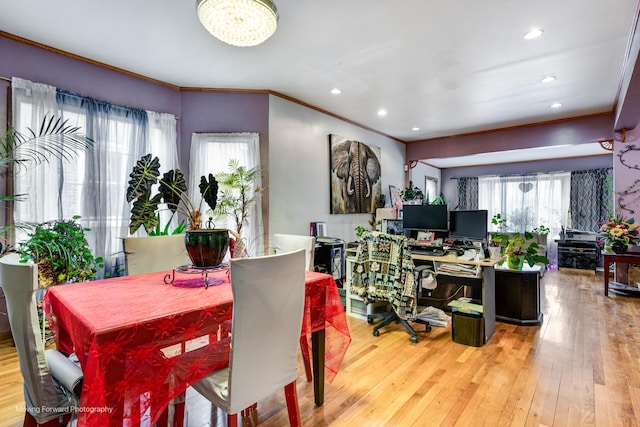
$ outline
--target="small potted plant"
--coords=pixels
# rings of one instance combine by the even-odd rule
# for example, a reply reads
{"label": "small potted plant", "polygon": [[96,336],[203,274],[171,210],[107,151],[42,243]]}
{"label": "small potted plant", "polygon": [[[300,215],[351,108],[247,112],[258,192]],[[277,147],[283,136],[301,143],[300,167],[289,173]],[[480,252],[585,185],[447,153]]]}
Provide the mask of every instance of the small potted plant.
{"label": "small potted plant", "polygon": [[549,264],[548,258],[538,253],[539,245],[533,240],[533,235],[529,232],[525,231],[523,234],[519,233],[507,234],[499,234],[492,238],[499,241],[503,249],[503,253],[507,258],[508,267],[512,269],[522,269],[525,260],[530,266],[534,266],[536,263]]}
{"label": "small potted plant", "polygon": [[77,221],[80,217],[75,215],[71,220],[57,220],[35,225],[28,235],[28,239],[19,245],[19,251],[22,263],[30,260],[38,264],[39,284],[41,288],[67,283],[86,281],[94,279],[98,268],[104,268],[102,257],[95,258],[91,252],[85,236],[87,229],[82,227]]}
{"label": "small potted plant", "polygon": [[422,204],[422,200],[424,199],[424,195],[421,189],[414,185],[412,181],[410,181],[408,186],[404,190],[400,191],[400,196],[405,204]]}
{"label": "small potted plant", "polygon": [[[201,198],[200,203],[194,203],[188,195],[186,182],[183,173],[178,168],[167,171],[160,177],[160,163],[158,158],[148,153],[137,161],[130,175],[127,191],[127,202],[133,202],[129,230],[133,235],[142,225],[148,233],[156,227],[158,223],[157,213],[160,203],[165,203],[167,207],[172,213],[179,212],[187,218],[189,226],[185,234],[185,243],[188,254],[194,266],[199,267],[210,267],[219,265],[226,254],[229,242],[228,229],[202,228],[202,210],[205,203],[211,211],[215,211],[218,201],[218,182],[211,172],[208,176],[201,176],[199,187]],[[152,195],[152,185],[159,183],[157,194]],[[211,219],[205,226],[210,227]]]}

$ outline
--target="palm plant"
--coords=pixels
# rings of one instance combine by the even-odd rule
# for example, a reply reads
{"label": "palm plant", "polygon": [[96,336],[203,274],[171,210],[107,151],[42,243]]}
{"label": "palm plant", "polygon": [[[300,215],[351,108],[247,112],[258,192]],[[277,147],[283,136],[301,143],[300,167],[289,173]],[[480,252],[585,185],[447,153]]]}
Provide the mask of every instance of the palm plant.
{"label": "palm plant", "polygon": [[[126,197],[128,202],[133,202],[129,228],[130,233],[134,234],[142,225],[149,235],[158,227],[159,221],[157,213],[160,203],[165,203],[173,216],[177,211],[186,216],[189,222],[189,230],[195,230],[200,229],[202,220],[202,211],[203,203],[207,204],[211,210],[216,210],[218,191],[218,183],[213,175],[201,176],[199,187],[202,198],[197,206],[188,195],[186,182],[183,174],[180,169],[172,169],[160,176],[160,163],[158,158],[148,153],[137,161],[131,173]],[[152,185],[159,183],[158,192],[152,196]]]}
{"label": "palm plant", "polygon": [[260,171],[259,167],[249,168],[239,165],[238,159],[230,159],[228,165],[228,171],[215,174],[221,188],[221,195],[217,208],[214,212],[216,217],[221,218],[229,216],[233,217],[236,227],[235,232],[241,236],[243,226],[248,224],[249,209],[256,203],[258,193],[262,190],[258,187],[255,187],[255,180],[259,175]]}
{"label": "palm plant", "polygon": [[[93,147],[94,141],[79,132],[79,127],[69,125],[68,121],[56,116],[46,114],[37,130],[27,129],[26,135],[12,128],[8,129],[3,138],[0,139],[0,172],[9,176],[15,171],[48,162],[52,158],[70,162],[80,151],[87,151]],[[0,197],[0,203],[6,204],[7,211],[10,211],[14,202],[26,199],[27,194],[7,194]],[[0,232],[4,237],[5,241],[13,229],[26,229],[30,227],[26,224],[14,223],[9,223],[0,226]]]}

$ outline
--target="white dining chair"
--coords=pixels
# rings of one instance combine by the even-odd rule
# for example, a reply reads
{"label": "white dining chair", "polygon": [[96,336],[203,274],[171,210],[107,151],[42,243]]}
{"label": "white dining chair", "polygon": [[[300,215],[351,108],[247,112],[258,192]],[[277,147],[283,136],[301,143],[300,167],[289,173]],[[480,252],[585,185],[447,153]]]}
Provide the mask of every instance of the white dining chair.
{"label": "white dining chair", "polygon": [[[276,254],[287,252],[299,249],[305,249],[305,266],[308,271],[314,271],[315,236],[284,234],[274,234],[273,240]],[[309,351],[309,346],[306,337],[300,337],[300,346],[302,355],[306,378],[308,382],[312,382],[312,372],[311,359]]]}
{"label": "white dining chair", "polygon": [[24,382],[24,394],[26,407],[24,423],[25,427],[45,426],[49,427],[66,425],[74,416],[73,409],[77,406],[83,379],[81,369],[66,356],[54,349],[46,350],[42,338],[36,303],[35,292],[38,287],[38,272],[37,265],[31,262],[21,263],[18,253],[10,253],[0,258],[0,284],[5,295],[10,326],[18,356],[20,369]]}
{"label": "white dining chair", "polygon": [[287,252],[298,249],[305,249],[305,266],[308,271],[314,271],[315,236],[285,234],[274,234],[274,245],[276,254]]}
{"label": "white dining chair", "polygon": [[297,349],[303,318],[305,283],[305,251],[301,249],[293,252],[267,256],[230,260],[231,285],[233,294],[233,309],[229,367],[215,371],[191,386],[215,406],[228,413],[228,426],[237,426],[237,414],[241,412],[247,417],[257,402],[284,388],[290,424],[294,426],[300,425],[300,418],[296,386]]}
{"label": "white dining chair", "polygon": [[175,235],[156,236],[140,237],[129,237],[123,238],[123,248],[125,255],[125,266],[127,275],[142,274],[163,271],[169,271],[177,267],[191,263],[186,250],[184,233]]}

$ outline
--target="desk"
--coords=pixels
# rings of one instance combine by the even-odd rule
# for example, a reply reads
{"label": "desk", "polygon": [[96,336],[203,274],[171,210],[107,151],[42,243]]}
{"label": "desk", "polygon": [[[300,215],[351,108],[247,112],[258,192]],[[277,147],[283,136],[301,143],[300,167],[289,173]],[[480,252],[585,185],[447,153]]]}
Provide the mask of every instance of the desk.
{"label": "desk", "polygon": [[[76,352],[85,376],[79,410],[78,426],[138,426],[141,422],[153,424],[170,401],[186,390],[188,386],[228,363],[230,320],[232,316],[232,294],[227,272],[209,274],[213,279],[222,279],[224,283],[206,289],[202,286],[189,288],[164,284],[165,273],[154,273],[93,281],[50,288],[45,297],[45,307],[58,348],[65,353]],[[305,309],[301,336],[312,340],[315,403],[322,406],[324,397],[324,372],[330,382],[335,376],[351,340],[337,287],[331,275],[306,271]]]}
{"label": "desk", "polygon": [[[618,254],[611,252],[603,251],[604,265],[604,295],[608,297],[609,285],[609,275],[610,263],[614,262],[626,264],[640,264],[640,252],[627,252],[623,254]],[[618,290],[629,293],[636,296],[640,296],[640,289],[635,287],[625,286],[620,284],[616,284],[617,291]]]}
{"label": "desk", "polygon": [[418,260],[454,264],[461,264],[479,267],[482,269],[482,278],[476,278],[445,275],[455,283],[465,286],[475,287],[480,286],[482,291],[482,299],[484,323],[484,343],[488,342],[495,332],[496,315],[495,300],[495,264],[499,263],[502,259],[481,259],[477,261],[469,260],[459,260],[455,255],[439,256],[432,256],[428,255],[412,254],[413,260]]}

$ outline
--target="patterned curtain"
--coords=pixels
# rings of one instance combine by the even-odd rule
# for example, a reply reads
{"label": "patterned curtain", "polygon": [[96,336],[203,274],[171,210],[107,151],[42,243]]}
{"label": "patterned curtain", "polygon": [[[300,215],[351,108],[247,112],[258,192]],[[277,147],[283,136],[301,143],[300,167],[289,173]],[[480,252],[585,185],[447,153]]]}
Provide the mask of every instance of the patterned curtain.
{"label": "patterned curtain", "polygon": [[609,219],[611,206],[612,190],[609,184],[611,180],[612,168],[604,168],[602,169],[575,171],[571,172],[570,208],[571,212],[571,225],[573,229],[597,232],[601,223]]}
{"label": "patterned curtain", "polygon": [[454,209],[461,210],[474,210],[478,209],[478,177],[467,177],[465,178],[457,178],[458,198],[458,206]]}

